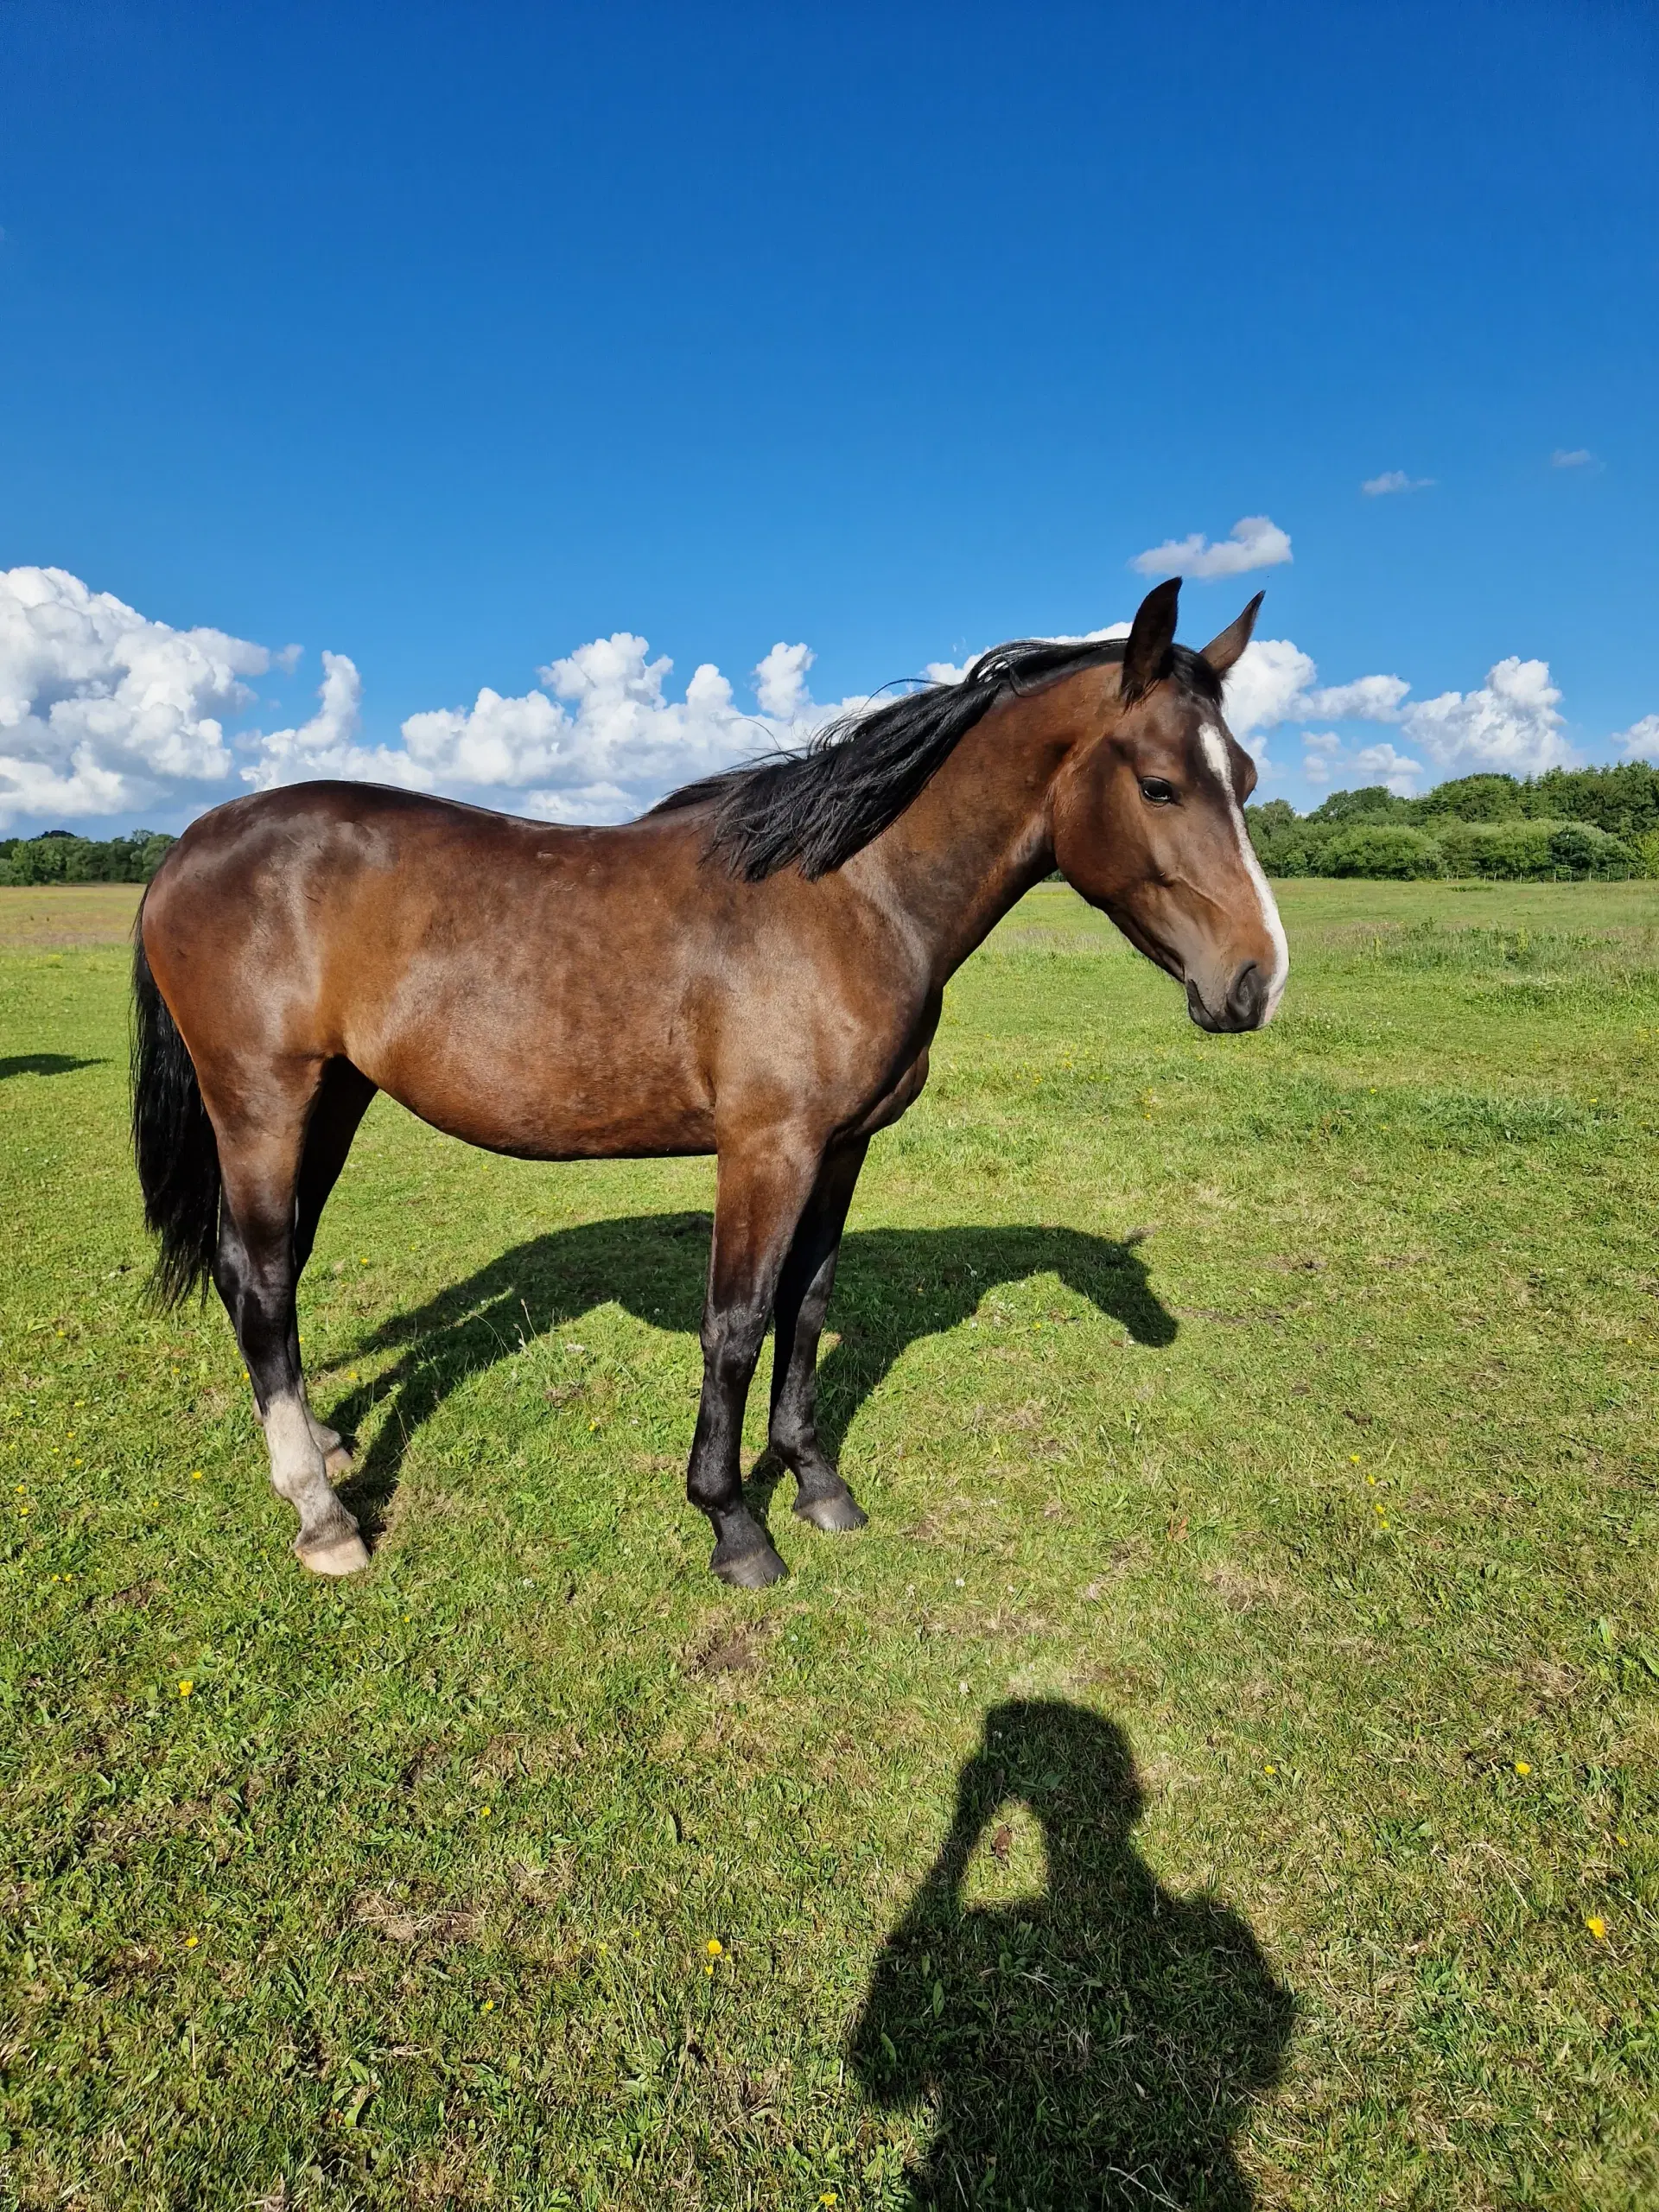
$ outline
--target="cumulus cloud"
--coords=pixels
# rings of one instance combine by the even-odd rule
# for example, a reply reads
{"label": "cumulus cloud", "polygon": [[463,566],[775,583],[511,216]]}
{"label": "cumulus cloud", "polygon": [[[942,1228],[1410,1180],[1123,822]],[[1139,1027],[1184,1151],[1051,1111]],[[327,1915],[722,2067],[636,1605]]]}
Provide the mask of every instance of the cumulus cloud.
{"label": "cumulus cloud", "polygon": [[1228,722],[1243,743],[1298,715],[1319,671],[1313,659],[1288,639],[1253,639],[1224,681],[1224,699]]}
{"label": "cumulus cloud", "polygon": [[433,788],[407,753],[388,747],[365,747],[357,742],[360,724],[361,679],[353,662],[346,656],[326,651],[321,654],[325,671],[317,714],[302,726],[267,734],[256,733],[243,743],[258,747],[258,759],[241,770],[242,779],[263,790],[305,779],[329,778],[397,784],[413,788]]}
{"label": "cumulus cloud", "polygon": [[1360,487],[1363,494],[1369,497],[1377,497],[1412,492],[1422,488],[1431,488],[1436,480],[1432,479],[1414,479],[1404,471],[1395,468],[1363,481]]}
{"label": "cumulus cloud", "polygon": [[1179,574],[1198,580],[1224,578],[1290,562],[1293,557],[1290,537],[1265,516],[1249,516],[1236,521],[1227,538],[1212,543],[1198,531],[1179,541],[1171,540],[1135,556],[1128,565],[1147,577]]}
{"label": "cumulus cloud", "polygon": [[[742,699],[720,669],[704,663],[678,688],[671,660],[628,631],[594,640],[539,670],[539,684],[518,696],[482,688],[471,703],[410,715],[394,740],[376,742],[364,734],[362,677],[348,655],[325,652],[315,712],[292,728],[226,733],[255,703],[248,681],[297,658],[211,629],[175,630],[54,569],[19,569],[0,575],[0,828],[122,815],[177,819],[247,785],[265,789],[319,776],[367,780],[454,795],[557,821],[620,821],[651,804],[669,788],[771,749],[800,746],[830,718],[867,702],[815,702],[807,682],[815,658],[805,643],[777,642],[750,672]],[[1322,687],[1314,659],[1290,639],[1255,639],[1226,680],[1226,709],[1233,729],[1263,764],[1266,734],[1289,721],[1389,724],[1401,740],[1347,753],[1336,733],[1303,728],[1304,774],[1316,783],[1348,774],[1410,789],[1409,779],[1497,767],[1522,776],[1573,759],[1547,663],[1511,658],[1496,664],[1480,688],[1410,704],[1405,679],[1381,673]],[[1659,714],[1608,741],[1608,753],[1659,761]],[[972,662],[931,664],[929,679],[959,682]],[[1122,620],[1088,634],[1090,640],[1126,635]]]}
{"label": "cumulus cloud", "polygon": [[1557,449],[1551,454],[1551,467],[1557,469],[1578,469],[1596,466],[1596,456],[1588,448]]}
{"label": "cumulus cloud", "polygon": [[1408,742],[1425,751],[1438,767],[1457,774],[1493,770],[1523,777],[1570,763],[1576,756],[1562,734],[1563,719],[1557,710],[1561,695],[1551,683],[1548,663],[1510,656],[1493,666],[1483,687],[1465,694],[1452,690],[1409,707],[1400,718]]}
{"label": "cumulus cloud", "polygon": [[1378,779],[1396,796],[1409,796],[1414,791],[1418,778],[1423,773],[1423,764],[1400,753],[1392,743],[1385,742],[1359,749],[1353,757],[1353,766],[1361,775]]}
{"label": "cumulus cloud", "polygon": [[241,774],[261,789],[320,776],[340,776],[467,796],[559,821],[615,821],[638,813],[668,789],[776,747],[798,744],[829,716],[861,702],[821,707],[811,699],[805,679],[814,657],[809,646],[779,642],[751,673],[761,712],[747,715],[736,705],[730,681],[712,664],[698,665],[678,701],[668,694],[672,660],[652,655],[645,638],[619,631],[537,671],[543,688],[515,697],[482,688],[472,706],[418,712],[403,722],[401,747],[365,747],[359,741],[361,687],[357,670],[346,656],[327,652],[318,713],[301,728],[251,738],[255,757]]}
{"label": "cumulus cloud", "polygon": [[221,717],[242,712],[253,700],[245,677],[266,673],[273,658],[265,648],[208,627],[181,631],[143,617],[110,593],[97,593],[61,569],[23,567],[0,573],[0,826],[51,815],[73,819],[129,813],[175,801],[180,791],[219,783],[232,768]]}
{"label": "cumulus cloud", "polygon": [[1344,685],[1319,689],[1309,693],[1305,711],[1332,719],[1390,722],[1399,720],[1402,705],[1411,687],[1406,681],[1390,674],[1366,676]]}

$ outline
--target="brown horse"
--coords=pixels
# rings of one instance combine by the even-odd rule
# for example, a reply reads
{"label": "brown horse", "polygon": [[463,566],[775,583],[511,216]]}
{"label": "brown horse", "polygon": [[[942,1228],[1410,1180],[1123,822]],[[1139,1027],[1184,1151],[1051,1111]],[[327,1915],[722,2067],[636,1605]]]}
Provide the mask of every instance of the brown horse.
{"label": "brown horse", "polygon": [[716,1154],[717,1198],[702,1337],[705,1370],[686,1487],[715,1530],[712,1569],[728,1582],[759,1588],[785,1571],[740,1487],[741,1421],[768,1320],[777,1330],[769,1438],[798,1481],[795,1511],[823,1530],[853,1529],[866,1518],[819,1445],[815,1426],[816,1354],[851,1194],[871,1136],[901,1116],[922,1089],[946,980],[1028,887],[1055,868],[1186,989],[1192,1017],[1208,1030],[1255,1029],[1270,1018],[1286,979],[1286,942],[1240,812],[1255,773],[1221,719],[1221,680],[1248,643],[1260,598],[1199,655],[1173,644],[1179,580],[1148,594],[1125,641],[1013,644],[980,659],[963,682],[914,693],[836,727],[804,754],[772,758],[690,788],[623,828],[562,829],[388,789],[323,782],[238,799],[199,819],[171,851],[143,901],[136,957],[135,1141],[149,1226],[161,1236],[158,1287],[174,1299],[212,1276],[233,1321],[268,1444],[273,1484],[299,1510],[298,1558],[326,1575],[354,1572],[369,1554],[327,1478],[349,1455],[308,1408],[296,1330],[296,1286],[357,1127],[377,1088],[442,1130],[496,1152],[537,1159]]}

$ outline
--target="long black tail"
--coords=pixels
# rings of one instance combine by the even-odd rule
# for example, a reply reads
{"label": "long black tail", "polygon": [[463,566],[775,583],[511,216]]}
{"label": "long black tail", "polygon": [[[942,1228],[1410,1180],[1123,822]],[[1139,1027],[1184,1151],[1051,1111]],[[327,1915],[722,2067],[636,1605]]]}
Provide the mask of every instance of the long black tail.
{"label": "long black tail", "polygon": [[221,1180],[217,1146],[189,1052],[152,976],[142,941],[142,903],[135,938],[133,980],[132,1136],[147,1228],[161,1240],[151,1286],[162,1305],[175,1306],[199,1287],[205,1294],[217,1248]]}

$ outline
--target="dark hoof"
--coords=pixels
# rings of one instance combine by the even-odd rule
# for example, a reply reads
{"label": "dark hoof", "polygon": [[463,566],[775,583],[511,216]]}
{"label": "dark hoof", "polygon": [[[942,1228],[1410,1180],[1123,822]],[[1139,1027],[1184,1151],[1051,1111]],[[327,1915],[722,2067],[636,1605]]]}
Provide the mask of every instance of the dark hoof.
{"label": "dark hoof", "polygon": [[770,1544],[763,1541],[760,1545],[729,1552],[724,1544],[716,1543],[710,1561],[711,1571],[720,1579],[734,1587],[754,1590],[764,1589],[784,1579],[788,1572],[784,1562]]}
{"label": "dark hoof", "polygon": [[868,1517],[844,1484],[838,1491],[810,1497],[798,1497],[792,1509],[796,1516],[824,1533],[849,1533],[867,1526]]}

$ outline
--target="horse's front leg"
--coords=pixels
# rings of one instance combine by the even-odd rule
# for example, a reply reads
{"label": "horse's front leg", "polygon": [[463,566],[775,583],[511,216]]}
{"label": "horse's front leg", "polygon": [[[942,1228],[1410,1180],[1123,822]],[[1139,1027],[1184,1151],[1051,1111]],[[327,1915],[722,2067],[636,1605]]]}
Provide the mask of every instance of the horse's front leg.
{"label": "horse's front leg", "polygon": [[709,1565],[718,1577],[739,1587],[764,1588],[786,1573],[784,1564],[743,1500],[740,1465],[741,1429],[747,1393],[771,1315],[780,1271],[818,1174],[822,1152],[791,1131],[773,1129],[746,1133],[743,1141],[721,1152],[708,1292],[701,1333],[705,1371],[686,1484],[689,1500],[710,1517],[716,1540]]}
{"label": "horse's front leg", "polygon": [[770,1442],[797,1478],[796,1514],[823,1530],[842,1533],[864,1526],[868,1517],[821,1446],[817,1427],[817,1359],[827,1306],[832,1290],[847,1212],[868,1147],[868,1139],[858,1139],[829,1155],[802,1216],[779,1279],[775,1304],[776,1338],[771,1397]]}

